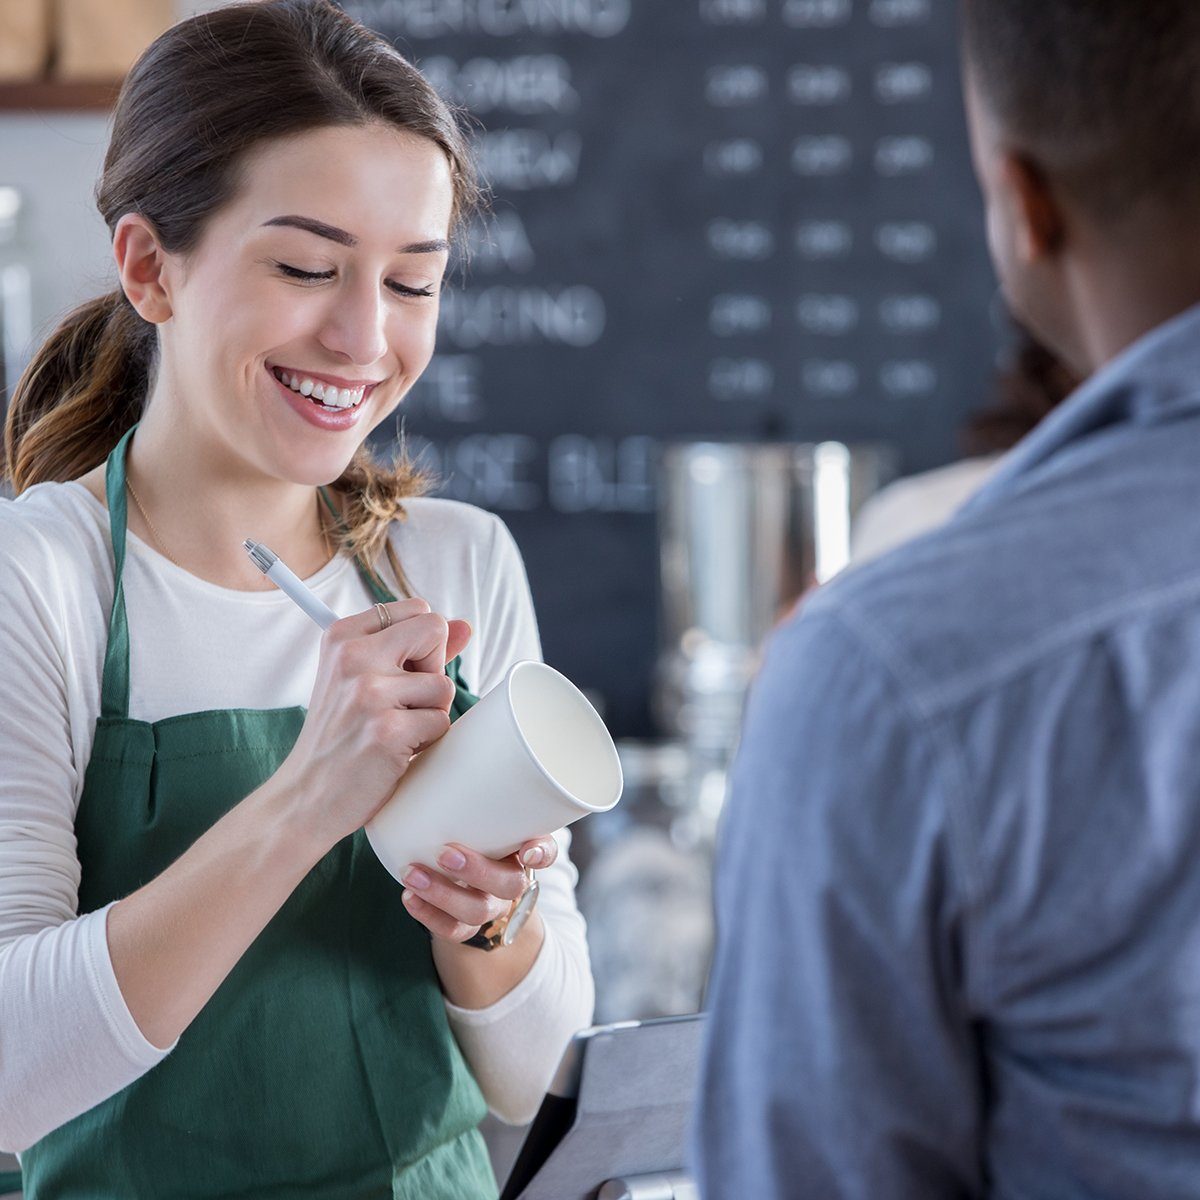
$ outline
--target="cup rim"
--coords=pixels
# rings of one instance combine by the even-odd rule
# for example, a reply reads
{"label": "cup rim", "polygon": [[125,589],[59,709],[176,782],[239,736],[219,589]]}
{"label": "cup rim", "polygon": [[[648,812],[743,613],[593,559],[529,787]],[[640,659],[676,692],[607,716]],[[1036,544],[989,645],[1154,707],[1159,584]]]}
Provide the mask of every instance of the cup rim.
{"label": "cup rim", "polygon": [[[598,712],[578,687],[562,672],[539,660],[520,660],[511,666],[503,681],[509,718],[520,741],[534,766],[550,785],[574,806],[581,810],[581,814],[608,812],[618,803],[623,793],[624,779],[619,755],[612,737]],[[585,706],[607,739],[608,750],[615,772],[615,796],[606,804],[591,804],[566,789],[546,768],[526,736],[517,717],[512,697],[512,683],[518,672],[534,669],[552,674],[565,683],[579,703]]]}

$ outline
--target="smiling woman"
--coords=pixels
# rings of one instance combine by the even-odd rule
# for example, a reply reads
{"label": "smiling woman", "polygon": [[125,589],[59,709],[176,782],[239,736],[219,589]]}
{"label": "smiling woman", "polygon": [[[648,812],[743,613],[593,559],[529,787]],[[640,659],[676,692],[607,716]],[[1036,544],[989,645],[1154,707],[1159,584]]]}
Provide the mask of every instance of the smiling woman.
{"label": "smiling woman", "polygon": [[[455,197],[450,161],[437,143],[377,120],[365,124],[308,129],[257,145],[241,170],[239,188],[210,218],[188,253],[166,251],[154,221],[143,212],[124,212],[114,225],[114,250],[128,302],[159,327],[160,364],[129,460],[136,481],[147,458],[162,462],[182,453],[181,427],[187,431],[187,461],[174,464],[173,481],[212,466],[196,462],[197,445],[223,460],[234,455],[253,473],[307,485],[293,490],[308,515],[310,548],[314,526],[311,485],[337,479],[353,455],[370,472],[363,437],[391,415],[431,358],[436,330],[438,288],[446,268]],[[307,398],[281,381],[283,373],[314,381]],[[378,504],[360,511],[385,531],[388,523]],[[415,489],[401,471],[395,501]],[[246,563],[233,563],[243,573],[230,581],[248,585]],[[186,513],[174,517],[180,538],[186,535]],[[334,489],[353,499],[353,490],[334,482]],[[203,390],[188,385],[197,378],[211,381]]]}
{"label": "smiling woman", "polygon": [[[502,861],[457,844],[406,870],[403,890],[373,857],[362,830],[418,755],[475,701],[520,660],[541,658],[536,623],[520,556],[502,522],[478,509],[421,495],[427,483],[409,463],[377,464],[365,439],[394,413],[431,358],[450,247],[480,195],[455,117],[404,57],[325,0],[268,0],[226,6],[176,25],[149,48],[122,88],[97,200],[111,235],[120,288],[71,312],[40,350],[12,397],[5,432],[5,468],[18,497],[0,503],[0,1149],[20,1151],[26,1196],[394,1198],[398,1200],[486,1200],[497,1192],[477,1125],[487,1108],[516,1123],[531,1117],[568,1037],[591,1018],[592,986],[565,831],[548,830]],[[247,534],[270,545],[341,618],[321,638],[241,551]],[[539,904],[507,946],[493,933],[535,894]]]}

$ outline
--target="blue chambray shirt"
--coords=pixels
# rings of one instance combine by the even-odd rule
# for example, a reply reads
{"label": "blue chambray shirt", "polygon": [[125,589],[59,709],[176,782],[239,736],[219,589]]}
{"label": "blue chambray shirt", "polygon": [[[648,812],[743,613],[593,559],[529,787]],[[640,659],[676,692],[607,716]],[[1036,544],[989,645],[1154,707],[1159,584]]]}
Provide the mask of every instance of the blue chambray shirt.
{"label": "blue chambray shirt", "polygon": [[690,1154],[705,1198],[907,1200],[986,1196],[1010,1200],[1161,1200],[1200,1196],[1200,307],[1153,331],[1108,365],[1029,435],[949,525],[835,580],[771,639],[749,702],[721,837],[717,877],[719,946],[708,998],[711,1015]]}

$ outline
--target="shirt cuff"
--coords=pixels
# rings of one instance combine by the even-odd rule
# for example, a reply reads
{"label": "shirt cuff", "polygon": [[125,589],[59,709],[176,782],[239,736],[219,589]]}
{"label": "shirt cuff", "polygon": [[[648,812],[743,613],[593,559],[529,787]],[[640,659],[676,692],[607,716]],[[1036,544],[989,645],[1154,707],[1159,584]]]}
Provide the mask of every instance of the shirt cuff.
{"label": "shirt cuff", "polygon": [[[463,1026],[476,1027],[485,1027],[501,1020],[520,1007],[532,996],[537,994],[551,969],[551,955],[546,952],[553,935],[549,924],[543,921],[544,937],[536,957],[527,974],[507,993],[491,1005],[481,1009],[469,1009],[460,1007],[444,999],[447,1012],[454,1022]],[[490,952],[480,950],[481,954]]]}
{"label": "shirt cuff", "polygon": [[88,926],[83,942],[88,975],[95,996],[118,1045],[131,1064],[144,1069],[154,1066],[169,1054],[178,1043],[178,1039],[165,1049],[154,1046],[142,1033],[129,1010],[116,979],[107,938],[107,919],[112,903],[80,919]]}

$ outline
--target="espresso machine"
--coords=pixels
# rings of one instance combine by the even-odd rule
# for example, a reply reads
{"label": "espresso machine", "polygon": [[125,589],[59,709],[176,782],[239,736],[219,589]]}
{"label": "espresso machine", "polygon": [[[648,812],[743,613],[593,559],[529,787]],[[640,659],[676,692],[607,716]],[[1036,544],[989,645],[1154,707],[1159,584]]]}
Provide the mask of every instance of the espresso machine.
{"label": "espresso machine", "polygon": [[806,591],[834,577],[850,561],[852,520],[864,502],[896,473],[896,455],[882,445],[696,442],[669,446],[661,458],[658,497],[663,637],[656,670],[654,707],[661,738],[618,743],[625,779],[625,798],[614,812],[588,822],[593,856],[579,888],[579,905],[588,919],[598,1021],[667,1016],[695,1011],[700,1006],[712,952],[712,854],[748,686],[760,664],[764,640]]}
{"label": "espresso machine", "polygon": [[807,590],[828,581],[850,562],[852,521],[864,501],[895,475],[896,455],[886,446],[834,442],[777,444],[699,442],[669,446],[662,459],[659,510],[663,642],[656,673],[655,712],[664,733],[683,742],[690,754],[706,762],[725,764],[735,748],[746,689],[759,664],[763,641]]}

